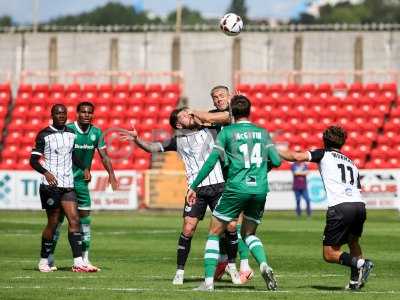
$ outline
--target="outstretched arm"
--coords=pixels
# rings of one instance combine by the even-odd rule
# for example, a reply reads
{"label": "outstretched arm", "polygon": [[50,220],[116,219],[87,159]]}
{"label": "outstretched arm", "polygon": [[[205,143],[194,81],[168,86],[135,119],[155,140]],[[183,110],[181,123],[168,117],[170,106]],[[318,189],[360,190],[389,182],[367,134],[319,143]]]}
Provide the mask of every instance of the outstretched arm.
{"label": "outstretched arm", "polygon": [[163,147],[161,143],[157,142],[148,142],[141,139],[139,137],[136,129],[133,127],[131,131],[124,131],[126,132],[120,134],[120,139],[124,141],[132,141],[138,146],[145,151],[150,153],[163,152]]}
{"label": "outstretched arm", "polygon": [[293,162],[301,162],[310,161],[311,159],[310,153],[308,152],[297,152],[289,150],[279,150],[279,154],[282,159]]}
{"label": "outstretched arm", "polygon": [[212,170],[219,159],[219,150],[215,148],[213,150],[203,165],[194,181],[193,182],[190,187],[193,190],[207,177]]}
{"label": "outstretched arm", "polygon": [[213,113],[201,111],[192,111],[192,113],[195,117],[199,119],[204,123],[224,124],[230,124],[230,119],[229,112],[219,112]]}

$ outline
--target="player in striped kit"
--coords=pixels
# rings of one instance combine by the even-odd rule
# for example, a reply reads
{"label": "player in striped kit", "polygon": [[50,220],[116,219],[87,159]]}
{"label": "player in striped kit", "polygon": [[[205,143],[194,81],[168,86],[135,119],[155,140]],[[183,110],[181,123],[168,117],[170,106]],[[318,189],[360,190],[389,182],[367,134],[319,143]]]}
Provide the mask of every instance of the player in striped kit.
{"label": "player in striped kit", "polygon": [[[212,130],[214,139],[224,126],[230,125],[232,121],[231,112],[229,108],[229,103],[232,95],[231,94],[228,87],[223,85],[217,85],[211,89],[210,94],[215,108],[208,112],[196,111],[192,112],[195,117],[199,119],[201,123],[212,123],[206,126]],[[239,272],[242,284],[250,280],[254,277],[254,272],[251,268],[248,261],[249,255],[249,250],[246,244],[243,240],[240,233],[241,231],[241,226],[243,219],[243,214],[241,214],[238,219],[236,227],[238,235],[238,250],[240,261],[240,270]],[[220,253],[219,262],[216,269],[215,276],[215,280],[220,280],[224,274],[228,261],[227,257],[223,253],[220,248]],[[220,239],[224,239],[223,235]],[[223,172],[225,176],[224,169]]]}
{"label": "player in striped kit", "polygon": [[[184,162],[188,184],[191,184],[211,151],[214,143],[213,137],[209,129],[203,127],[196,123],[193,116],[187,108],[181,108],[173,111],[170,116],[170,124],[176,131],[175,135],[171,138],[161,142],[146,142],[139,138],[135,129],[128,134],[123,134],[121,139],[128,140],[132,140],[140,147],[146,151],[154,153],[157,152],[174,151],[178,152]],[[220,164],[218,163],[208,176],[199,185],[197,192],[199,196],[199,200],[196,204],[192,206],[185,203],[183,213],[183,227],[178,241],[177,258],[177,268],[175,276],[173,280],[173,284],[178,285],[183,284],[184,276],[184,268],[190,251],[191,241],[199,221],[203,219],[206,212],[207,206],[213,210],[219,199],[222,193],[224,185],[224,180]],[[228,228],[229,233],[227,236],[227,255],[234,260],[237,250],[237,235],[235,225]],[[230,264],[228,271],[232,279],[232,283],[241,284],[239,272],[238,274],[235,264]]]}
{"label": "player in striped kit", "polygon": [[[70,130],[65,125],[67,118],[67,110],[65,106],[61,104],[57,104],[52,107],[51,112],[53,123],[39,132],[36,138],[35,145],[31,153],[30,164],[32,168],[43,175],[39,191],[42,205],[42,208],[46,210],[47,218],[47,224],[42,233],[42,238],[40,258],[38,266],[40,272],[52,272],[48,259],[50,253],[53,247],[53,236],[62,212],[66,215],[69,223],[68,230],[68,238],[72,251],[74,260],[72,271],[77,272],[92,272],[94,270],[84,263],[82,256],[82,237],[80,232],[76,198],[74,190],[74,181],[72,167],[73,163],[80,168],[86,178],[91,177],[89,172],[76,155],[74,148],[76,135]],[[40,158],[44,159],[43,165],[39,162]]]}
{"label": "player in striped kit", "polygon": [[[359,240],[362,234],[364,223],[366,219],[366,214],[365,203],[362,198],[360,192],[361,187],[359,177],[359,172],[357,167],[352,160],[339,151],[345,143],[347,135],[343,128],[336,126],[330,126],[324,131],[323,136],[324,148],[320,149],[302,152],[295,152],[287,150],[280,150],[280,154],[283,159],[290,161],[310,161],[318,164],[320,173],[325,187],[328,203],[328,208],[326,216],[326,223],[323,240],[323,256],[326,262],[340,264],[351,268],[351,277],[346,289],[357,290],[361,288],[365,283],[374,265],[371,261],[362,257],[362,252]],[[345,244],[349,245],[350,253],[341,251],[341,246]]]}
{"label": "player in striped kit", "polygon": [[[108,174],[110,184],[114,192],[118,185],[110,159],[107,153],[103,133],[100,128],[93,126],[92,123],[94,112],[94,105],[90,102],[82,102],[77,105],[77,120],[66,125],[68,129],[72,131],[76,136],[75,143],[75,149],[74,151],[86,168],[90,169],[92,165],[92,161],[96,150],[97,150],[102,160],[103,165]],[[87,180],[81,170],[74,163],[73,167],[74,181],[74,187],[77,199],[80,225],[82,236],[82,246],[83,258],[86,264],[98,272],[100,268],[93,266],[89,259],[89,251],[91,243],[91,199],[88,186],[90,178]],[[50,266],[56,270],[54,263],[54,253],[56,244],[59,238],[61,226],[63,222],[63,217],[57,227],[54,237],[54,246],[52,252],[49,257]]]}
{"label": "player in striped kit", "polygon": [[216,142],[210,155],[199,172],[197,177],[190,186],[187,196],[188,203],[194,205],[197,201],[197,194],[195,190],[200,182],[207,176],[214,166],[221,159],[227,168],[226,181],[223,194],[214,210],[205,249],[204,261],[205,273],[205,280],[196,291],[214,291],[214,274],[219,253],[219,238],[226,228],[235,223],[239,216],[243,211],[242,235],[249,249],[259,264],[261,273],[269,290],[277,290],[277,285],[272,270],[268,264],[263,245],[256,235],[256,229],[262,218],[266,200],[266,196],[269,190],[267,176],[268,169],[279,166],[281,162],[278,152],[274,146],[268,133],[263,129],[256,126],[248,121],[251,105],[249,100],[240,94],[231,99],[232,114],[236,123],[226,127],[218,134]]}

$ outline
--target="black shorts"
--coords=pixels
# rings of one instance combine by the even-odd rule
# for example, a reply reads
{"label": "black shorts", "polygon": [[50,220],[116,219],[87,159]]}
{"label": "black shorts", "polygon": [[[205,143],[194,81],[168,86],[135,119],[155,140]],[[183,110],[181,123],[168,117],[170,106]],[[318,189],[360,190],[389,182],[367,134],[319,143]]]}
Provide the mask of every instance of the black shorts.
{"label": "black shorts", "polygon": [[73,188],[69,188],[55,187],[47,185],[41,184],[39,190],[40,197],[42,206],[42,209],[47,209],[45,210],[59,208],[61,203],[61,201],[76,201],[76,196]]}
{"label": "black shorts", "polygon": [[190,207],[185,200],[185,205],[183,211],[183,217],[194,217],[200,220],[204,218],[207,209],[207,205],[211,209],[209,210],[213,211],[218,202],[222,195],[224,188],[224,183],[218,183],[220,184],[215,184],[201,187],[197,188],[196,191],[197,199],[195,204]]}
{"label": "black shorts", "polygon": [[342,203],[328,208],[326,215],[326,224],[324,232],[323,245],[326,246],[340,246],[349,242],[350,236],[361,237],[364,223],[366,219],[366,211],[365,204],[361,202],[352,202],[350,203]]}

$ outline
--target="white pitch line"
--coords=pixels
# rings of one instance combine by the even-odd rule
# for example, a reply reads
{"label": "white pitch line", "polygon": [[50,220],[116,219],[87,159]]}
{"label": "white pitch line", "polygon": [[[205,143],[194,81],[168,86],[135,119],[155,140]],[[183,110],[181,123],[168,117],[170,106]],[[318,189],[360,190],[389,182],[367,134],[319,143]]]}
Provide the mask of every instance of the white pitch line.
{"label": "white pitch line", "polygon": [[[58,289],[69,291],[73,290],[86,291],[93,291],[132,292],[154,292],[158,293],[162,292],[168,293],[172,292],[191,293],[195,292],[191,289],[164,289],[142,288],[104,288],[84,287],[72,287],[64,288],[58,287]],[[235,294],[242,293],[274,293],[297,294],[349,294],[349,292],[344,290],[340,291],[310,291],[288,290],[269,291],[265,290],[261,290],[257,291],[253,290],[231,290],[220,288],[222,289],[218,289],[213,292],[224,293],[231,293]],[[390,294],[400,294],[400,291],[391,290],[389,291],[358,291],[357,294],[383,294],[381,295]],[[48,286],[34,286],[30,287],[18,286],[0,286],[0,289],[48,289]]]}

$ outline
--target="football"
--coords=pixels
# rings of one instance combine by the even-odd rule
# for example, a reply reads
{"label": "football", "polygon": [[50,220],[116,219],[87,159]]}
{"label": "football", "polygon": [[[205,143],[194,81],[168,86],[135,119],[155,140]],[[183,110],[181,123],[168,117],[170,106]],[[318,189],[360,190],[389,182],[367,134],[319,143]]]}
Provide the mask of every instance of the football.
{"label": "football", "polygon": [[221,18],[220,23],[220,28],[224,34],[228,35],[229,36],[235,36],[239,34],[243,28],[243,22],[241,17],[233,13],[228,13]]}

